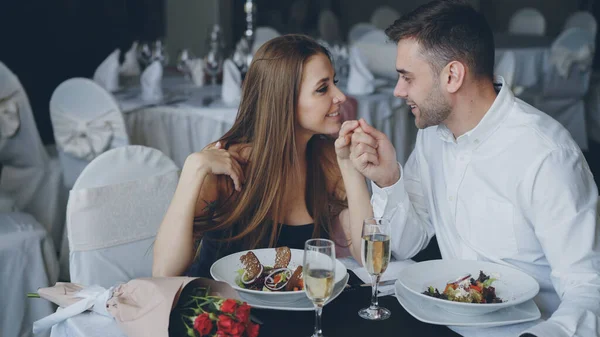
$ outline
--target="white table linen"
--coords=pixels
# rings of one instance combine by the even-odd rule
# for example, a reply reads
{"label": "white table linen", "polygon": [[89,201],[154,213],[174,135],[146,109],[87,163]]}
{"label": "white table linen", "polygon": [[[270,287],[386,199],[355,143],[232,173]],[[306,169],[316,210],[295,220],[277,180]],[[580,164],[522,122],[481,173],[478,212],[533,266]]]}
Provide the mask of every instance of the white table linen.
{"label": "white table linen", "polygon": [[52,286],[58,279],[58,263],[54,246],[50,237],[45,229],[29,213],[0,213],[0,264],[2,271],[0,275],[0,298],[2,302],[0,309],[0,336],[18,336],[23,337],[32,335],[32,325],[34,321],[50,314],[54,311],[54,307],[50,302],[39,299],[29,299],[25,297],[28,292],[36,292],[38,288]]}

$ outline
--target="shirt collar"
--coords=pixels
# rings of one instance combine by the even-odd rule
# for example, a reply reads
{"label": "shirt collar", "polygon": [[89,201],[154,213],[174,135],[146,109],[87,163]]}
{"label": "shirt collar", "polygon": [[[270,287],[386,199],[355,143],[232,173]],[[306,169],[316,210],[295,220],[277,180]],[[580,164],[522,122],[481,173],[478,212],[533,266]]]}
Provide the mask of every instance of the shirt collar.
{"label": "shirt collar", "polygon": [[[477,126],[459,137],[456,141],[467,141],[479,144],[489,137],[497,128],[502,121],[507,115],[515,100],[514,95],[506,84],[504,80],[501,76],[494,77],[494,87],[499,91],[494,102]],[[454,143],[455,141],[452,132],[443,124],[439,124],[437,127],[437,135],[444,141]]]}

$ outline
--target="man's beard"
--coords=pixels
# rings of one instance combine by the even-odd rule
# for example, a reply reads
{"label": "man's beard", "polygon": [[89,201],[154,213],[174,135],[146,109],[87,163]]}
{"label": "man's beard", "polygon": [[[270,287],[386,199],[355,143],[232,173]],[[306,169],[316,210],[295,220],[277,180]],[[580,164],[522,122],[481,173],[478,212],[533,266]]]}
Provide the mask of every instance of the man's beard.
{"label": "man's beard", "polygon": [[418,105],[420,115],[416,122],[416,126],[420,129],[424,129],[428,127],[441,124],[451,113],[451,108],[450,106],[443,96],[439,85],[434,85],[432,89],[422,105]]}

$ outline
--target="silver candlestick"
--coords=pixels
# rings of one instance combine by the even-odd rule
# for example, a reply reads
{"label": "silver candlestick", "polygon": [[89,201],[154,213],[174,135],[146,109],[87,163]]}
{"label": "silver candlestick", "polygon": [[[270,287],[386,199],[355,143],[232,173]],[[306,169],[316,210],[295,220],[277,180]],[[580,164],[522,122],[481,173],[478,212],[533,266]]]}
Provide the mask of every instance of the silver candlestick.
{"label": "silver candlestick", "polygon": [[246,14],[246,21],[247,27],[244,35],[247,41],[249,46],[251,47],[254,41],[254,31],[255,27],[254,26],[256,6],[252,0],[246,0],[245,7],[244,5],[244,10]]}

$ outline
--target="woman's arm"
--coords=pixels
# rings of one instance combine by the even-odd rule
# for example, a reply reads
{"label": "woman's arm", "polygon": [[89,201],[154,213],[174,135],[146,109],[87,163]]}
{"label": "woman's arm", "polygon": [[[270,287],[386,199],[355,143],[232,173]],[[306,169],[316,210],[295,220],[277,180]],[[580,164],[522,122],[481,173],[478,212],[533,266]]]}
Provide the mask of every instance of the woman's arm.
{"label": "woman's arm", "polygon": [[368,160],[366,153],[365,158],[352,158],[354,152],[351,146],[351,137],[355,137],[359,136],[360,129],[356,129],[357,123],[348,122],[343,124],[338,138],[335,143],[338,164],[340,168],[348,202],[348,210],[344,210],[340,215],[339,219],[345,234],[347,238],[350,238],[350,251],[355,260],[361,263],[361,251],[362,228],[363,220],[367,218],[373,217],[373,210],[370,201],[370,197],[364,177],[355,167],[350,160]]}
{"label": "woman's arm", "polygon": [[223,174],[230,176],[234,183],[236,190],[240,191],[243,180],[243,172],[239,164],[245,160],[234,153],[219,148],[221,144],[216,145],[191,155],[186,159],[175,194],[160,226],[154,245],[154,257],[152,275],[156,277],[165,276],[177,276],[182,275],[192,262],[194,257],[194,246],[193,227],[194,217],[204,215],[208,212],[205,202],[211,202],[217,200],[218,194],[216,175]]}

